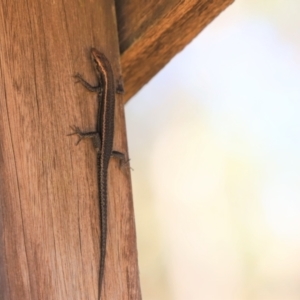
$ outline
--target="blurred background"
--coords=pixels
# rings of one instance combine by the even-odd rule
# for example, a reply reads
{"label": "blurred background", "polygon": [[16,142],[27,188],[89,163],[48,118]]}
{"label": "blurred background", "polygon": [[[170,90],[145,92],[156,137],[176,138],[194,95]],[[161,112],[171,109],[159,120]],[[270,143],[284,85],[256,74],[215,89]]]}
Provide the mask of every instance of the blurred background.
{"label": "blurred background", "polygon": [[132,177],[138,245],[141,285],[144,300],[300,300],[300,83],[300,1],[290,0],[236,0],[175,58],[126,105],[127,124],[132,172]]}

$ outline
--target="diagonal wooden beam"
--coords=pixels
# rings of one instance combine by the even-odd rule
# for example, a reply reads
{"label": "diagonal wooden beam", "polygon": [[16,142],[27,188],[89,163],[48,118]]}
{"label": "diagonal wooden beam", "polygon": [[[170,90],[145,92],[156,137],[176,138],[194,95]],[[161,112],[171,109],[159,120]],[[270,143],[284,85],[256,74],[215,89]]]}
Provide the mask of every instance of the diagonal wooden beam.
{"label": "diagonal wooden beam", "polygon": [[179,52],[194,38],[216,17],[234,1],[232,0],[192,0],[188,1],[176,0],[150,0],[146,1],[134,0],[117,0],[116,5],[122,68],[126,91],[124,101],[127,101],[135,94]]}

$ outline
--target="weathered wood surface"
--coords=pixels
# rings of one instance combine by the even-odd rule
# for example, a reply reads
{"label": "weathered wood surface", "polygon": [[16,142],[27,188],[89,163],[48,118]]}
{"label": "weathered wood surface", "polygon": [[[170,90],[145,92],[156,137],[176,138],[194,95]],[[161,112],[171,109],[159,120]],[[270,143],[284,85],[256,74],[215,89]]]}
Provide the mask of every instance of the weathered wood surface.
{"label": "weathered wood surface", "polygon": [[116,0],[117,15],[121,57],[121,64],[126,90],[124,101],[127,101],[137,92],[158,72],[217,16],[234,1],[232,0],[150,0],[145,1],[137,0]]}
{"label": "weathered wood surface", "polygon": [[[54,1],[30,0],[26,1],[2,1],[0,7],[0,156],[0,299],[6,300],[77,299],[97,299],[99,267],[99,212],[96,161],[96,155],[91,142],[85,141],[75,147],[76,137],[65,136],[70,132],[69,125],[77,125],[84,130],[94,130],[96,123],[97,102],[95,94],[90,93],[79,84],[75,84],[72,75],[77,72],[82,73],[86,79],[93,83],[96,79],[90,60],[89,49],[93,46],[104,52],[112,62],[116,75],[120,75],[117,33],[113,0],[88,1],[58,0]],[[129,170],[121,172],[116,161],[112,160],[109,167],[108,248],[102,299],[141,299],[138,275],[135,230]],[[118,95],[116,108],[115,149],[123,152],[127,151],[125,124],[122,98]]]}

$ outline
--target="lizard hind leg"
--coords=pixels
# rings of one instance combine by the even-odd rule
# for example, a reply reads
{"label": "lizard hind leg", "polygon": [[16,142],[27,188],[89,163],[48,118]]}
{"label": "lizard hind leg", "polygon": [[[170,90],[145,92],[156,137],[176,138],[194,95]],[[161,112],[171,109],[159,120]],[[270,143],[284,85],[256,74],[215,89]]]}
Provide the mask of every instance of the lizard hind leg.
{"label": "lizard hind leg", "polygon": [[97,152],[99,152],[101,147],[101,141],[100,136],[98,132],[83,132],[76,126],[70,126],[73,131],[73,132],[67,135],[67,136],[76,135],[78,136],[78,139],[75,145],[78,145],[83,139],[87,139],[88,138],[93,140],[93,143],[95,148]]}
{"label": "lizard hind leg", "polygon": [[124,167],[128,167],[129,165],[129,163],[130,159],[126,159],[125,154],[121,152],[117,151],[112,151],[111,156],[119,160],[119,167],[122,169],[124,169]]}

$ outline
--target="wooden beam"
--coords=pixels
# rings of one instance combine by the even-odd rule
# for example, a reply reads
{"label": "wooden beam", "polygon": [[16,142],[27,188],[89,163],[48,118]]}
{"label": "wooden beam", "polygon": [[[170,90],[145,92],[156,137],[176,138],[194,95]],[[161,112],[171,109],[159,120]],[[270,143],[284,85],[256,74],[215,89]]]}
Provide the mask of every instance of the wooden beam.
{"label": "wooden beam", "polygon": [[133,0],[116,0],[117,15],[121,57],[121,62],[126,90],[124,101],[127,101],[136,93],[179,52],[194,38],[217,16],[228,6],[234,1],[232,0],[190,0],[186,1],[178,0],[151,0],[147,1]]}
{"label": "wooden beam", "polygon": [[[30,0],[26,1],[2,1],[0,5],[0,136],[0,279],[0,299],[6,300],[75,299],[97,299],[99,268],[99,207],[96,160],[96,154],[91,142],[86,141],[74,146],[76,138],[65,136],[71,131],[69,126],[74,124],[85,130],[95,130],[98,105],[95,94],[89,92],[80,85],[76,85],[72,74],[79,72],[89,81],[96,84],[96,77],[90,61],[90,47],[95,47],[105,53],[112,63],[117,78],[120,74],[118,40],[113,0],[86,1],[62,0],[50,1]],[[135,230],[129,170],[121,171],[116,161],[112,160],[109,167],[108,239],[105,274],[101,300],[110,299],[141,299],[138,274]],[[126,153],[127,147],[122,98],[118,96],[116,105],[114,149]]]}

